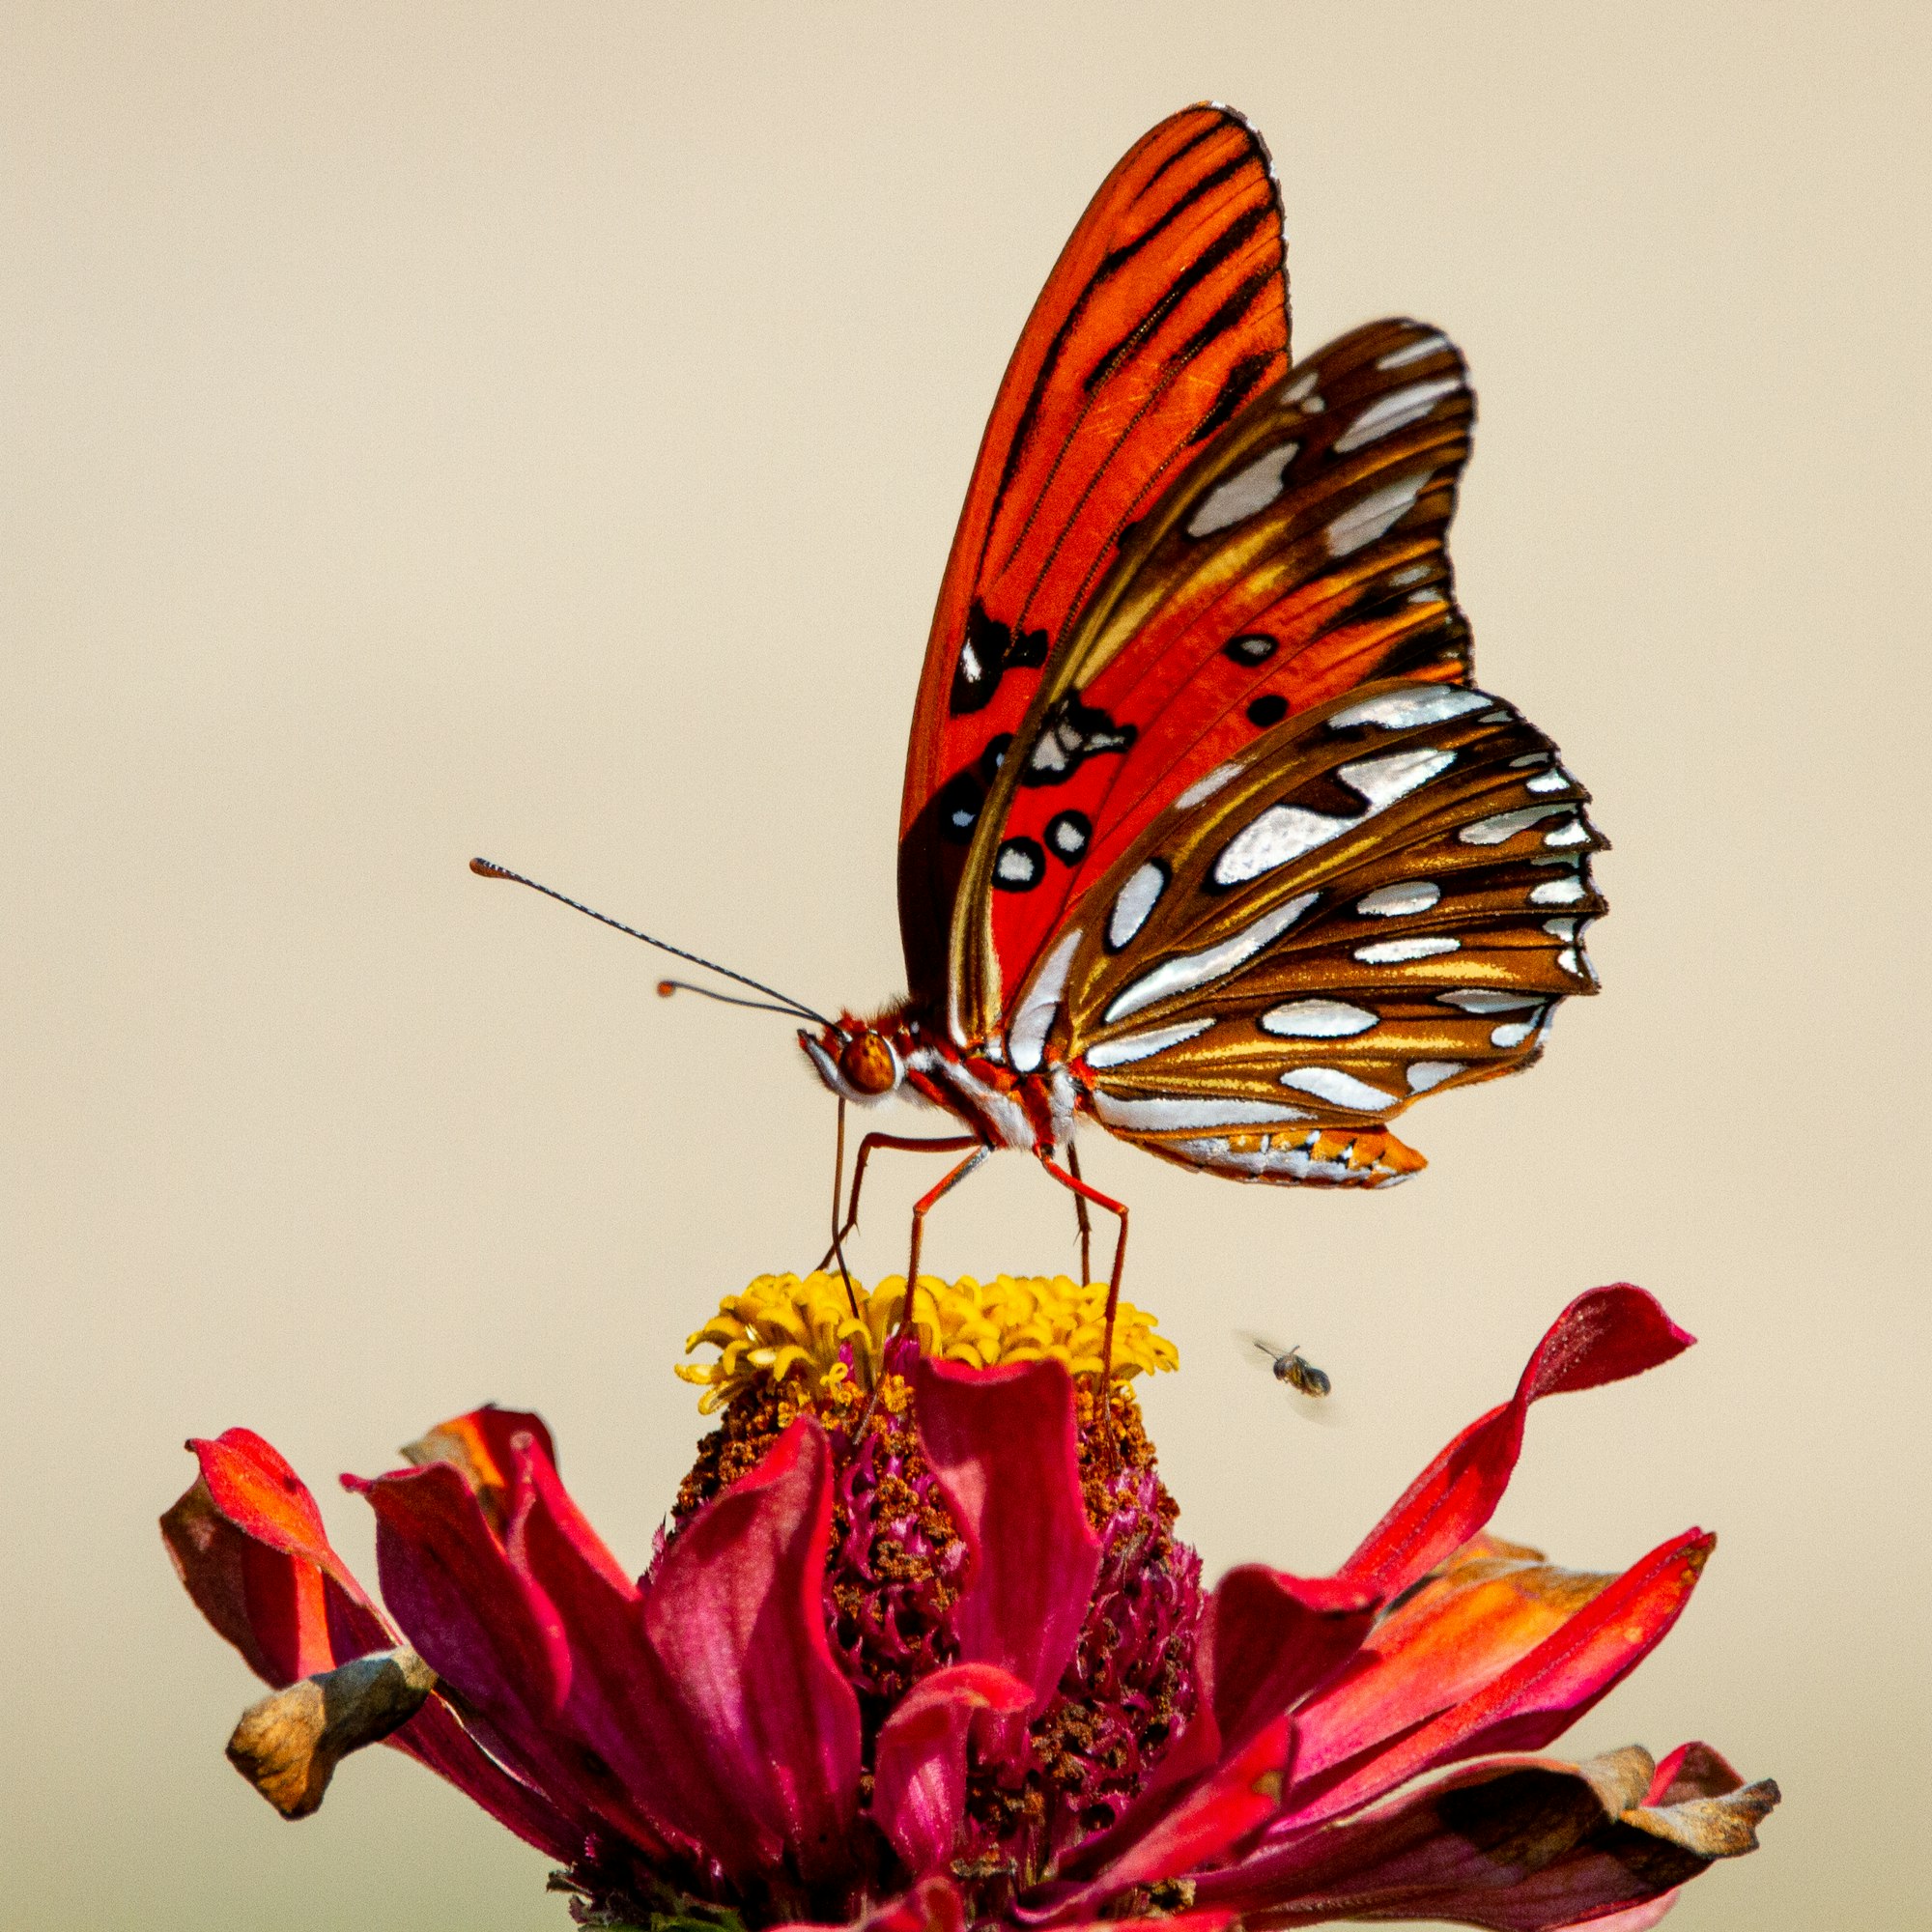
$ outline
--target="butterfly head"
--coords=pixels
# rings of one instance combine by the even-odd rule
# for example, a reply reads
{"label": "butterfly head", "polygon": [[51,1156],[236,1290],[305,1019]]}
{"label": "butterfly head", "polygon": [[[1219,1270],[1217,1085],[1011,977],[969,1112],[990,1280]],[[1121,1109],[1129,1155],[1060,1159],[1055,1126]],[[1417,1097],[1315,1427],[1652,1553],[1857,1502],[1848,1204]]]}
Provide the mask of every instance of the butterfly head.
{"label": "butterfly head", "polygon": [[906,1076],[905,1059],[892,1033],[897,1029],[843,1015],[838,1023],[826,1026],[817,1036],[801,1029],[798,1038],[825,1085],[841,1097],[862,1104],[871,1104],[896,1091]]}

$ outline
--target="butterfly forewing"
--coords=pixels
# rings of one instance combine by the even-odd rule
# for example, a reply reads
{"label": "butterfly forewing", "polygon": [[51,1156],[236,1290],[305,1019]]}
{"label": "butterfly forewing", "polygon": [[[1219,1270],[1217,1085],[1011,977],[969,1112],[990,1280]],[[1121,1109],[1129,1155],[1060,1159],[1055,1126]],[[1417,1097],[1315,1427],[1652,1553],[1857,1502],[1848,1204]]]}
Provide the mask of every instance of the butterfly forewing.
{"label": "butterfly forewing", "polygon": [[1260,742],[1277,724],[1370,680],[1394,674],[1455,682],[1468,675],[1468,631],[1454,601],[1445,542],[1474,405],[1460,355],[1440,333],[1409,322],[1383,322],[1353,332],[1291,373],[1234,420],[1130,535],[1115,567],[1050,664],[980,815],[954,927],[959,1023],[968,1032],[996,1024],[1009,992],[1040,956],[1066,912],[1168,805]]}
{"label": "butterfly forewing", "polygon": [[1589,854],[1605,844],[1583,813],[1587,794],[1560,765],[1553,746],[1507,705],[1472,688],[1403,680],[1378,683],[1280,724],[1242,753],[1209,793],[1170,806],[1074,909],[1067,929],[1020,995],[1014,1039],[1084,1061],[1102,1122],[1168,1156],[1232,1173],[1285,1179],[1389,1179],[1421,1162],[1378,1128],[1422,1093],[1511,1072],[1535,1057],[1556,1001],[1596,987],[1580,936],[1605,906],[1589,878]]}
{"label": "butterfly forewing", "polygon": [[1122,538],[1217,431],[1287,370],[1288,324],[1279,201],[1264,146],[1237,114],[1203,105],[1169,118],[1140,142],[1109,176],[1067,243],[1021,335],[988,423],[935,611],[914,716],[902,804],[899,893],[902,932],[913,997],[938,1007],[944,1000],[953,898],[977,818],[1004,747],[1020,728],[1046,667],[1117,554]]}

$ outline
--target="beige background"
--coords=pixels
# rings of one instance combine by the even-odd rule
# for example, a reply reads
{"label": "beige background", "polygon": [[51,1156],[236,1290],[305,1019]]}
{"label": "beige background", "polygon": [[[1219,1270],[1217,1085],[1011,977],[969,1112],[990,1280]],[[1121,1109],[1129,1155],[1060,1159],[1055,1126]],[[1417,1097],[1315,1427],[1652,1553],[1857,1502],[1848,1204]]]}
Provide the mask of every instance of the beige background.
{"label": "beige background", "polygon": [[[895,990],[892,849],[905,720],[940,567],[996,378],[1055,251],[1107,165],[1160,114],[1203,95],[1240,102],[1269,137],[1285,183],[1299,346],[1387,311],[1433,319],[1467,350],[1484,410],[1455,548],[1483,673],[1562,741],[1612,836],[1601,1000],[1567,1010],[1545,1066],[1411,1115],[1431,1173],[1379,1199],[1248,1190],[1183,1176],[1094,1136],[1092,1169],[1137,1208],[1131,1288],[1181,1343],[1185,1369],[1149,1397],[1166,1469],[1207,1560],[1332,1565],[1455,1427],[1506,1392],[1544,1323],[1581,1287],[1622,1275],[1653,1287],[1704,1344],[1645,1382],[1543,1406],[1498,1527],[1582,1565],[1619,1565],[1693,1520],[1724,1538],[1702,1592],[1665,1649],[1573,1736],[1578,1750],[1704,1736],[1788,1793],[1760,1856],[1704,1880],[1674,1920],[1688,1931],[1921,1925],[1928,1661],[1922,1235],[1926,13],[1918,6],[517,7],[10,5],[0,70],[5,438],[7,1208],[0,1918],[19,1928],[562,1928],[540,1860],[392,1753],[355,1761],[315,1822],[281,1826],[219,1756],[251,1682],[179,1594],[152,1524],[189,1474],[180,1438],[248,1421],[309,1474],[345,1549],[366,1566],[365,1511],[332,1487],[429,1422],[491,1396],[542,1409],[591,1515],[638,1564],[699,1428],[669,1362],[718,1293],[818,1252],[832,1112],[778,1020],[652,998],[653,956],[463,868],[479,848],[826,1003]],[[1068,1264],[1063,1203],[1014,1159],[935,1218],[929,1258],[948,1272]],[[1347,1430],[1303,1428],[1235,1359],[1236,1322],[1302,1340],[1354,1411]],[[895,1266],[912,1175],[885,1173],[860,1260],[868,1278]]]}

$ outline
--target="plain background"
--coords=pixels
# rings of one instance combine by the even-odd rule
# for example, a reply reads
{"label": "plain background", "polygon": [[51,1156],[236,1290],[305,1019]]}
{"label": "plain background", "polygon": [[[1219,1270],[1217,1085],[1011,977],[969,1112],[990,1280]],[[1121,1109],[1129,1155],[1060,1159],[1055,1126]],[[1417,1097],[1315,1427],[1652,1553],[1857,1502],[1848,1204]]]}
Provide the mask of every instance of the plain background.
{"label": "plain background", "polygon": [[[1703,1345],[1643,1381],[1541,1406],[1497,1528],[1583,1567],[1618,1567],[1692,1521],[1723,1537],[1702,1590],[1663,1650],[1571,1736],[1576,1752],[1701,1735],[1787,1793],[1759,1854],[1700,1880],[1674,1923],[1769,1932],[1924,1924],[1921,1761],[1928,1713],[1923,1220],[1927,13],[1879,5],[814,7],[13,5],[1,66],[5,571],[6,1482],[0,1485],[0,1915],[10,1926],[470,1932],[564,1926],[539,1859],[392,1752],[352,1761],[316,1821],[280,1825],[219,1755],[253,1682],[180,1594],[153,1524],[190,1474],[181,1438],[248,1422],[307,1472],[345,1551],[369,1576],[365,1510],[333,1487],[433,1421],[491,1397],[545,1412],[578,1497],[638,1565],[700,1428],[670,1362],[720,1293],[818,1253],[833,1114],[780,1020],[652,998],[656,956],[464,867],[478,849],[821,1002],[874,1003],[898,987],[892,859],[904,729],[933,595],[986,408],[1028,306],[1089,193],[1145,127],[1196,97],[1232,99],[1265,130],[1285,186],[1298,347],[1390,311],[1447,327],[1470,356],[1483,413],[1454,545],[1482,675],[1561,740],[1610,836],[1599,1000],[1572,1004],[1539,1070],[1421,1106],[1404,1125],[1433,1169],[1379,1198],[1242,1188],[1182,1175],[1094,1134],[1091,1171],[1136,1206],[1129,1291],[1179,1340],[1185,1366],[1146,1397],[1167,1474],[1207,1560],[1332,1566],[1455,1428],[1506,1394],[1536,1336],[1577,1291],[1620,1276],[1651,1286]],[[928,1260],[947,1273],[1070,1264],[1064,1203],[1015,1159],[934,1217]],[[1235,1359],[1240,1323],[1302,1342],[1350,1406],[1349,1428],[1307,1429]],[[897,1267],[912,1172],[884,1168],[857,1260],[868,1279]]]}

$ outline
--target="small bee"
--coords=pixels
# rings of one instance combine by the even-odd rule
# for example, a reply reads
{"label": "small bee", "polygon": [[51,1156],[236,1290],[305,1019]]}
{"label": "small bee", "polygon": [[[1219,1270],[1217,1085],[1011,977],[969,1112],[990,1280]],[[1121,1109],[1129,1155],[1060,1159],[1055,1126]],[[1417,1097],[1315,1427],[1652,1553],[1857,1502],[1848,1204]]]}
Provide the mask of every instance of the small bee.
{"label": "small bee", "polygon": [[1307,1360],[1296,1344],[1285,1349],[1262,1336],[1243,1331],[1240,1338],[1254,1352],[1247,1357],[1258,1366],[1265,1365],[1276,1379],[1307,1401],[1304,1411],[1324,1420],[1332,1418],[1325,1407],[1319,1407],[1330,1395],[1332,1384],[1327,1374]]}
{"label": "small bee", "polygon": [[1327,1397],[1331,1391],[1331,1381],[1326,1373],[1310,1363],[1300,1352],[1298,1343],[1284,1350],[1259,1336],[1251,1336],[1247,1340],[1267,1359],[1274,1378],[1310,1397]]}

